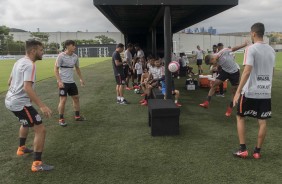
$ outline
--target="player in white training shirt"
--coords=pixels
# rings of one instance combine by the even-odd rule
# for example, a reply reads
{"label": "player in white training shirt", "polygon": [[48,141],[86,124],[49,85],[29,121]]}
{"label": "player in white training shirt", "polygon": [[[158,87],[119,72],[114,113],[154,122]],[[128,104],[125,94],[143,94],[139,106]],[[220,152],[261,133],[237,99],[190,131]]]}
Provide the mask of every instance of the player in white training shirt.
{"label": "player in white training shirt", "polygon": [[253,157],[258,160],[261,156],[260,151],[266,135],[266,127],[267,119],[271,117],[271,93],[273,73],[275,65],[275,52],[273,48],[267,44],[263,42],[263,36],[265,31],[264,24],[260,23],[255,23],[251,28],[251,37],[254,44],[248,47],[245,52],[244,59],[244,68],[239,85],[233,100],[234,104],[238,103],[237,110],[237,128],[240,146],[239,150],[233,153],[233,155],[238,157],[245,158],[248,156],[248,153],[246,145],[245,124],[245,116],[253,117],[257,119],[259,127],[258,132],[257,142],[253,153]]}
{"label": "player in white training shirt", "polygon": [[75,42],[72,40],[66,40],[65,43],[65,52],[60,53],[57,58],[55,63],[54,70],[58,85],[59,91],[59,95],[60,99],[58,107],[59,115],[59,125],[63,127],[67,126],[67,124],[64,119],[64,113],[67,96],[68,95],[72,97],[73,105],[73,106],[75,113],[74,119],[77,121],[84,121],[85,117],[81,116],[80,113],[80,106],[79,102],[78,89],[73,77],[74,70],[73,69],[75,68],[77,74],[80,80],[81,86],[84,86],[85,84],[80,71],[79,64],[78,56],[74,53],[75,51]]}
{"label": "player in white training shirt", "polygon": [[[53,169],[53,166],[47,165],[42,163],[41,156],[43,151],[46,133],[45,127],[42,123],[42,119],[35,108],[33,108],[32,103],[36,104],[40,109],[44,116],[48,118],[51,117],[51,111],[39,98],[35,92],[34,89],[36,74],[36,67],[35,62],[38,60],[42,60],[43,52],[43,46],[41,42],[34,40],[27,40],[26,43],[26,53],[25,57],[18,60],[14,65],[8,82],[9,88],[5,100],[5,104],[8,109],[13,112],[18,119],[21,125],[19,132],[19,146],[17,151],[17,155],[20,156],[30,153],[34,152],[34,160],[30,169],[34,172],[41,171],[48,171]],[[33,127],[34,131],[34,135],[33,150],[27,148],[25,145],[29,130],[30,127]]]}

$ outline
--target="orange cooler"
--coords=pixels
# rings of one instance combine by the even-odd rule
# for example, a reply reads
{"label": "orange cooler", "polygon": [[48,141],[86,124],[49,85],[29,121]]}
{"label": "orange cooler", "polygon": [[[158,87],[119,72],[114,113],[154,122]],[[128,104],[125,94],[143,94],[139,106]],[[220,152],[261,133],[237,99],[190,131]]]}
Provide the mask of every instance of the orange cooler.
{"label": "orange cooler", "polygon": [[210,87],[210,83],[209,78],[212,76],[210,75],[199,75],[199,83],[200,87],[206,87],[206,88]]}
{"label": "orange cooler", "polygon": [[[215,78],[210,77],[208,78],[209,82],[209,85],[211,88],[215,80]],[[223,90],[226,91],[227,89],[227,81],[226,79],[223,83]],[[219,87],[217,87],[216,92],[219,92]]]}

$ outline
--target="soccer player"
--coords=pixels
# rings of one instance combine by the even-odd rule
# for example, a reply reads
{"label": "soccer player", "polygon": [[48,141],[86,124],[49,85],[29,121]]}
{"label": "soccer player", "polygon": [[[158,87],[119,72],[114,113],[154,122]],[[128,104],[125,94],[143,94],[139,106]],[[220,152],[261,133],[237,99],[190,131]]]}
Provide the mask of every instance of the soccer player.
{"label": "soccer player", "polygon": [[74,72],[73,68],[75,68],[77,74],[80,80],[81,86],[84,86],[85,84],[83,79],[81,73],[79,66],[79,61],[78,56],[74,53],[75,51],[75,42],[72,40],[66,40],[65,43],[65,51],[59,54],[57,58],[55,63],[54,70],[58,85],[59,91],[59,103],[58,107],[59,117],[59,125],[63,127],[67,126],[67,123],[64,118],[64,113],[67,96],[68,95],[72,97],[74,112],[75,110],[75,115],[74,119],[77,121],[84,121],[85,117],[81,116],[80,113],[80,106],[79,102],[78,89],[73,77]]}
{"label": "soccer player", "polygon": [[237,128],[240,146],[239,150],[233,153],[233,155],[238,157],[245,158],[249,155],[246,146],[245,123],[245,116],[248,116],[256,118],[259,126],[258,131],[257,143],[252,156],[256,159],[262,158],[261,157],[260,151],[266,135],[266,131],[267,119],[271,117],[271,93],[273,74],[274,69],[275,65],[275,52],[273,48],[267,44],[263,42],[263,37],[265,29],[264,24],[260,23],[254,23],[251,28],[251,37],[254,44],[248,47],[245,52],[244,59],[244,68],[239,85],[233,100],[235,106],[238,102],[237,111]]}
{"label": "soccer player", "polygon": [[[224,88],[223,83],[219,85],[219,93],[215,95],[218,97],[225,97],[224,93],[224,89],[222,88]],[[221,51],[224,47],[225,46],[221,43],[218,43],[217,46],[217,52]],[[216,66],[217,72],[216,70],[217,75],[219,74],[220,70],[221,70],[223,69],[219,66]],[[231,55],[231,53],[235,54],[232,52],[230,52]],[[231,48],[230,46],[230,48],[228,47],[230,50]],[[239,66],[238,69],[240,69]]]}
{"label": "soccer player", "polygon": [[144,52],[139,45],[140,44],[135,44],[135,49],[137,52],[135,57],[138,57],[143,59],[144,58],[145,58]]}
{"label": "soccer player", "polygon": [[132,53],[133,48],[133,44],[129,43],[127,46],[127,48],[124,53],[124,61],[126,64],[124,66],[125,71],[124,71],[126,78],[126,88],[127,90],[131,90],[131,88],[129,88],[129,80],[131,77],[132,81],[132,86],[134,82],[133,66],[132,57],[131,51]]}
{"label": "soccer player", "polygon": [[194,52],[196,56],[198,69],[198,74],[200,75],[202,72],[203,74],[202,63],[204,56],[205,52],[201,49],[199,45],[197,46],[197,50],[195,51]]}
{"label": "soccer player", "polygon": [[[45,139],[46,132],[45,127],[42,123],[42,120],[36,109],[32,105],[32,103],[36,104],[40,109],[44,116],[48,118],[51,117],[52,112],[39,98],[33,89],[35,84],[36,72],[36,67],[35,62],[38,60],[42,60],[43,52],[43,46],[41,42],[34,40],[27,40],[26,43],[26,55],[22,58],[17,61],[14,65],[8,82],[9,88],[5,100],[5,104],[8,109],[13,112],[18,119],[21,125],[19,131],[19,146],[17,151],[17,155],[20,156],[34,152],[34,160],[30,169],[34,172],[41,171],[48,171],[53,169],[55,167],[48,165],[42,163],[41,156],[43,151]],[[34,131],[34,150],[29,149],[25,145],[29,130],[30,127],[33,127]]]}
{"label": "soccer player", "polygon": [[125,85],[125,79],[123,67],[123,63],[121,58],[120,53],[123,52],[124,48],[124,46],[122,43],[118,43],[120,44],[117,44],[116,49],[113,53],[112,57],[112,61],[113,69],[116,81],[117,86],[116,84],[117,102],[118,104],[127,105],[128,103],[126,99],[124,98],[123,93],[123,85]]}
{"label": "soccer player", "polygon": [[[205,59],[205,63],[208,65],[217,65],[221,67],[222,69],[220,70],[218,75],[215,81],[209,91],[207,98],[207,100],[200,104],[199,104],[201,107],[208,108],[211,100],[211,98],[214,94],[218,86],[223,83],[228,78],[232,86],[231,88],[232,94],[232,95],[234,95],[236,91],[238,84],[239,84],[240,74],[237,63],[235,62],[234,57],[230,55],[230,52],[233,52],[246,46],[247,46],[248,42],[246,41],[245,43],[239,46],[235,47],[231,49],[226,48],[222,50],[215,54],[211,54],[206,56]],[[231,116],[233,105],[233,96],[230,103],[225,114],[227,117]]]}

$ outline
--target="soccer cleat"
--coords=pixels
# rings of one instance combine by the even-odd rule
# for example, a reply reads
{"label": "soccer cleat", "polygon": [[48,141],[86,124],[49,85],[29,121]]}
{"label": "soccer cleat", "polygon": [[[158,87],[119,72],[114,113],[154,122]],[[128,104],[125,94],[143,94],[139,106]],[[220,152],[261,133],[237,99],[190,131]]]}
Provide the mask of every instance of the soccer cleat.
{"label": "soccer cleat", "polygon": [[210,102],[206,101],[198,105],[204,108],[208,108],[209,104],[209,103]]}
{"label": "soccer cleat", "polygon": [[17,155],[19,156],[23,156],[24,154],[33,153],[33,150],[26,148],[26,146],[20,146],[19,148],[18,146]]}
{"label": "soccer cleat", "polygon": [[217,97],[225,97],[225,95],[223,94],[216,94]]}
{"label": "soccer cleat", "polygon": [[175,102],[176,106],[180,107],[183,106],[179,103],[176,103]]}
{"label": "soccer cleat", "polygon": [[243,151],[239,150],[235,152],[233,152],[233,156],[241,158],[246,158],[248,155],[248,151],[247,150]]}
{"label": "soccer cleat", "polygon": [[83,116],[75,116],[75,120],[78,121],[85,121],[87,119]]}
{"label": "soccer cleat", "polygon": [[45,171],[49,171],[54,169],[54,166],[52,166],[44,164],[43,163],[42,161],[33,161],[31,169],[33,172]]}
{"label": "soccer cleat", "polygon": [[232,108],[230,107],[228,107],[226,112],[225,115],[225,116],[230,117],[232,113]]}
{"label": "soccer cleat", "polygon": [[125,99],[119,103],[122,105],[127,105],[128,103],[126,99]]}
{"label": "soccer cleat", "polygon": [[128,87],[124,88],[127,90],[131,90],[132,89]]}
{"label": "soccer cleat", "polygon": [[143,103],[147,100],[143,99],[139,101],[139,103]]}
{"label": "soccer cleat", "polygon": [[146,100],[142,103],[140,104],[143,106],[147,106],[148,104],[147,100]]}
{"label": "soccer cleat", "polygon": [[120,102],[120,100],[116,100],[118,101],[115,103],[119,104]]}
{"label": "soccer cleat", "polygon": [[63,127],[66,127],[67,125],[67,124],[64,119],[59,119],[59,125]]}
{"label": "soccer cleat", "polygon": [[261,157],[261,154],[259,153],[253,153],[253,158],[258,159],[262,158]]}
{"label": "soccer cleat", "polygon": [[136,85],[132,87],[135,89],[141,89],[140,86]]}

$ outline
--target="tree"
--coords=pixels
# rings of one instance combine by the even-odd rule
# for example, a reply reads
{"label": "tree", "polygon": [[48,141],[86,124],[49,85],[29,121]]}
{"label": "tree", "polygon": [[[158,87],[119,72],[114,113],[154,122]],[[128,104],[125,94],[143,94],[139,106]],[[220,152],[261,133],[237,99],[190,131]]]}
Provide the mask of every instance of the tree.
{"label": "tree", "polygon": [[58,43],[53,42],[49,43],[45,45],[46,47],[46,54],[57,54],[58,53],[60,48],[60,44]]}
{"label": "tree", "polygon": [[9,42],[7,41],[10,39],[9,34],[9,28],[3,25],[4,26],[0,26],[0,53],[3,54],[7,52],[7,50],[8,46],[7,46]]}
{"label": "tree", "polygon": [[117,42],[115,40],[104,35],[102,35],[94,37],[97,38],[100,42],[100,44],[114,44]]}
{"label": "tree", "polygon": [[49,38],[49,34],[48,33],[40,32],[31,32],[30,35],[31,33],[31,37],[39,39],[41,42],[46,43],[48,42]]}

